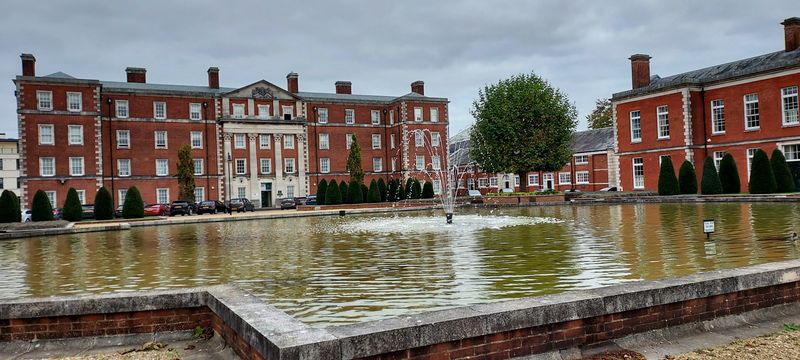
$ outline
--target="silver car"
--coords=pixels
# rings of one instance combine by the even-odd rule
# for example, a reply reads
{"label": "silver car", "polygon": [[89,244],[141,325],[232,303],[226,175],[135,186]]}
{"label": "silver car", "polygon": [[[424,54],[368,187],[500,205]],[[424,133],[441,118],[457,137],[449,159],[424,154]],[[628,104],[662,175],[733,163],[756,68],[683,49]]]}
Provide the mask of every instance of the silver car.
{"label": "silver car", "polygon": [[21,212],[21,221],[24,222],[28,222],[32,221],[32,211],[29,209],[22,209]]}

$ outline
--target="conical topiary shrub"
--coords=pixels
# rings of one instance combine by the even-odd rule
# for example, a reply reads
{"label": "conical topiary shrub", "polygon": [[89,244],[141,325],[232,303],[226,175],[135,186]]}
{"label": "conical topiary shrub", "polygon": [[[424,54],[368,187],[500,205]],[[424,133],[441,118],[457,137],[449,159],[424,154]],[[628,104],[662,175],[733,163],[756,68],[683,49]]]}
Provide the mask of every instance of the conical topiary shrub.
{"label": "conical topiary shrub", "polygon": [[404,189],[404,193],[405,195],[404,199],[412,199],[414,198],[413,191],[413,187],[414,179],[410,178],[408,178],[405,183]]}
{"label": "conical topiary shrub", "polygon": [[701,193],[705,195],[722,194],[722,186],[713,160],[709,155],[704,161],[702,178],[701,183]]}
{"label": "conical topiary shrub", "polygon": [[341,199],[341,204],[348,203],[349,199],[349,188],[347,182],[343,179],[339,184],[339,188]]}
{"label": "conical topiary shrub", "polygon": [[42,190],[38,190],[35,194],[32,203],[32,221],[36,222],[39,221],[49,221],[53,220],[53,211],[52,206],[48,197],[46,193]]}
{"label": "conical topiary shrub", "polygon": [[69,188],[62,210],[62,219],[67,221],[74,222],[82,220],[82,208],[77,191],[73,188]]}
{"label": "conical topiary shrub", "polygon": [[662,157],[658,182],[658,195],[677,195],[679,192],[679,187],[678,183],[672,163],[671,157]]}
{"label": "conical topiary shrub", "polygon": [[741,192],[741,188],[740,179],[737,166],[734,158],[730,153],[726,153],[722,158],[719,169],[719,175],[724,195],[725,194],[737,194]]}
{"label": "conical topiary shrub", "polygon": [[348,204],[358,204],[363,202],[363,194],[361,190],[360,185],[355,180],[351,180],[348,186]]}
{"label": "conical topiary shrub", "polygon": [[397,200],[400,201],[404,200],[408,198],[407,195],[408,195],[405,191],[405,189],[399,179],[395,182],[397,182]]}
{"label": "conical topiary shrub", "polygon": [[771,164],[764,150],[758,149],[755,153],[752,160],[750,177],[748,186],[750,194],[767,194],[774,193],[777,188],[776,181],[773,173]]}
{"label": "conical topiary shrub", "polygon": [[337,205],[342,203],[342,199],[339,185],[337,184],[336,180],[331,180],[330,185],[329,183],[326,190],[325,199],[325,205]]}
{"label": "conical topiary shrub", "polygon": [[698,189],[697,184],[697,178],[695,170],[693,165],[689,160],[685,160],[681,166],[679,172],[679,189],[681,194],[697,194]]}
{"label": "conical topiary shrub", "polygon": [[381,202],[386,202],[388,197],[387,190],[387,186],[383,179],[384,178],[379,178],[377,182],[377,184]]}
{"label": "conical topiary shrub", "polygon": [[123,205],[123,217],[127,219],[134,218],[142,218],[144,215],[144,204],[140,193],[136,187],[132,186],[127,190],[124,204]]}
{"label": "conical topiary shrub", "polygon": [[11,192],[12,197],[13,196],[15,213],[16,215],[15,222],[21,222],[22,220],[22,216],[21,209],[22,209],[21,205],[21,201],[20,197],[15,194],[16,193]]}
{"label": "conical topiary shrub", "polygon": [[367,202],[368,197],[368,193],[369,189],[368,188],[365,184],[361,183],[360,186],[360,187],[362,194],[362,203]]}
{"label": "conical topiary shrub", "polygon": [[381,196],[379,187],[377,181],[373,179],[370,183],[369,189],[368,191],[367,202],[370,203],[377,203],[381,202]]}
{"label": "conical topiary shrub", "polygon": [[425,181],[425,183],[422,190],[422,198],[426,199],[430,199],[434,198],[434,194],[433,185],[430,181]]}
{"label": "conical topiary shrub", "polygon": [[392,202],[394,202],[398,200],[398,191],[397,180],[392,178],[389,182],[389,184],[387,192],[387,201]]}
{"label": "conical topiary shrub", "polygon": [[94,213],[95,219],[100,220],[108,220],[113,219],[115,214],[115,210],[113,205],[113,201],[112,197],[110,193],[105,187],[101,187],[97,192],[95,196],[94,207]]}
{"label": "conical topiary shrub", "polygon": [[325,205],[326,196],[328,185],[327,181],[323,178],[318,185],[317,188],[317,194],[316,192],[317,200],[316,198],[317,205]]}
{"label": "conical topiary shrub", "polygon": [[21,214],[21,210],[16,199],[16,195],[9,190],[4,190],[0,196],[0,223],[7,223],[20,222],[17,219],[17,214]]}
{"label": "conical topiary shrub", "polygon": [[775,148],[772,153],[770,160],[771,165],[775,179],[776,185],[776,192],[781,193],[795,192],[795,185],[794,178],[783,154],[778,148]]}
{"label": "conical topiary shrub", "polygon": [[413,200],[414,199],[421,199],[422,197],[422,187],[420,181],[416,179],[414,179],[412,185]]}

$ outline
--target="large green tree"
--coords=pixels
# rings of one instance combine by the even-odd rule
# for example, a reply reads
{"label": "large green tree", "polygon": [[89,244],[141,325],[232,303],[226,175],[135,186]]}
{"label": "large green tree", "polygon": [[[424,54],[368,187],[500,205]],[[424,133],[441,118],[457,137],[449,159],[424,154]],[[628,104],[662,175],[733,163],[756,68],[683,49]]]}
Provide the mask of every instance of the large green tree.
{"label": "large green tree", "polygon": [[[479,92],[478,99],[474,101],[471,112],[476,121],[470,134],[470,155],[486,173],[517,173],[522,180],[529,171],[556,171],[569,162],[572,156],[571,144],[576,123],[577,111],[564,93],[550,85],[547,81],[532,73],[516,75],[487,86]],[[520,191],[526,192],[526,182],[522,182]]]}
{"label": "large green tree", "polygon": [[612,106],[611,102],[609,98],[596,99],[596,106],[594,110],[588,115],[586,117],[588,124],[589,129],[597,129],[602,128],[609,127],[613,126],[612,115]]}
{"label": "large green tree", "polygon": [[346,168],[349,173],[351,182],[354,181],[358,184],[362,184],[364,177],[364,172],[361,163],[361,153],[357,138],[354,133],[352,136],[352,142],[349,154],[347,159]]}
{"label": "large green tree", "polygon": [[194,164],[191,153],[191,147],[187,144],[183,144],[178,151],[178,160],[176,177],[178,181],[179,191],[178,199],[182,200],[193,201],[195,197]]}

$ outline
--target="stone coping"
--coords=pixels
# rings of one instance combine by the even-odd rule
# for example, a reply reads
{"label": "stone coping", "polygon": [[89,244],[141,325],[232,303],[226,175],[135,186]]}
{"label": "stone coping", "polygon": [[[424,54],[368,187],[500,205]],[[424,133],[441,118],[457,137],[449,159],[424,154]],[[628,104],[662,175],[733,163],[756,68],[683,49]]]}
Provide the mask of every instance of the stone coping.
{"label": "stone coping", "polygon": [[206,306],[267,358],[290,359],[306,358],[347,359],[368,356],[520,329],[622,312],[695,299],[800,281],[800,259],[715,271],[677,278],[652,281],[640,281],[588,290],[571,291],[559,294],[480,304],[368,322],[319,328],[309,326],[237,287],[224,285],[188,289],[95,295],[82,297],[56,297],[4,300],[0,301],[0,320],[13,319],[154,310]]}

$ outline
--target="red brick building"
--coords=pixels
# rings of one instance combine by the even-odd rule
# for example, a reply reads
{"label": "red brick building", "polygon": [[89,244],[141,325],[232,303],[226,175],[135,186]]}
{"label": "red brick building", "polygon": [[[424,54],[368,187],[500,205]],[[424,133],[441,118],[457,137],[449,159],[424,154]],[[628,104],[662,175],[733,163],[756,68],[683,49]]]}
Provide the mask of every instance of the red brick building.
{"label": "red brick building", "polygon": [[196,200],[247,197],[259,206],[274,206],[280,198],[305,196],[316,192],[316,183],[322,179],[347,179],[345,164],[351,136],[356,138],[362,150],[362,166],[366,173],[365,182],[380,177],[386,179],[419,176],[416,160],[423,155],[422,170],[437,163],[446,169],[447,159],[434,159],[414,142],[416,129],[428,145],[443,146],[447,143],[448,99],[424,96],[424,82],[411,83],[411,92],[401,96],[352,95],[350,82],[335,82],[336,93],[300,92],[298,73],[289,73],[285,89],[263,80],[238,88],[220,88],[219,68],[208,68],[206,86],[194,86],[147,83],[145,68],[126,68],[127,82],[119,82],[76,78],[61,72],[43,76],[36,76],[34,56],[22,54],[22,75],[15,78],[20,143],[22,196],[24,204],[29,204],[36,190],[45,190],[54,205],[61,206],[70,187],[77,189],[83,203],[92,203],[97,188],[104,186],[112,192],[117,205],[123,202],[128,188],[136,185],[146,203],[164,203],[177,199],[178,187],[175,177],[178,150],[184,143],[191,146],[195,170]]}
{"label": "red brick building", "polygon": [[631,56],[632,89],[614,94],[612,100],[615,136],[614,147],[619,159],[613,168],[619,175],[619,186],[625,190],[657,190],[660,162],[668,156],[677,170],[685,159],[694,162],[699,181],[702,177],[703,159],[710,155],[718,167],[724,153],[730,153],[736,161],[742,182],[742,191],[746,193],[752,156],[759,147],[769,154],[776,147],[784,152],[796,179],[800,179],[800,119],[798,115],[798,88],[800,81],[800,18],[794,17],[783,21],[785,46],[783,50],[729,63],[662,78],[650,75],[650,56],[639,54]]}
{"label": "red brick building", "polygon": [[[530,172],[526,174],[527,187],[528,191],[534,191],[550,189],[560,191],[576,189],[586,192],[598,190],[609,187],[610,179],[615,182],[614,175],[610,170],[610,165],[615,157],[613,151],[613,128],[603,128],[576,132],[572,145],[573,151],[573,160],[558,171],[552,172]],[[471,190],[479,190],[483,194],[500,191],[504,189],[520,190],[520,182],[519,175],[510,173],[496,174],[483,172],[479,167],[469,156],[469,128],[451,138],[450,150],[451,156],[450,162],[457,166],[463,174],[458,189]]]}

